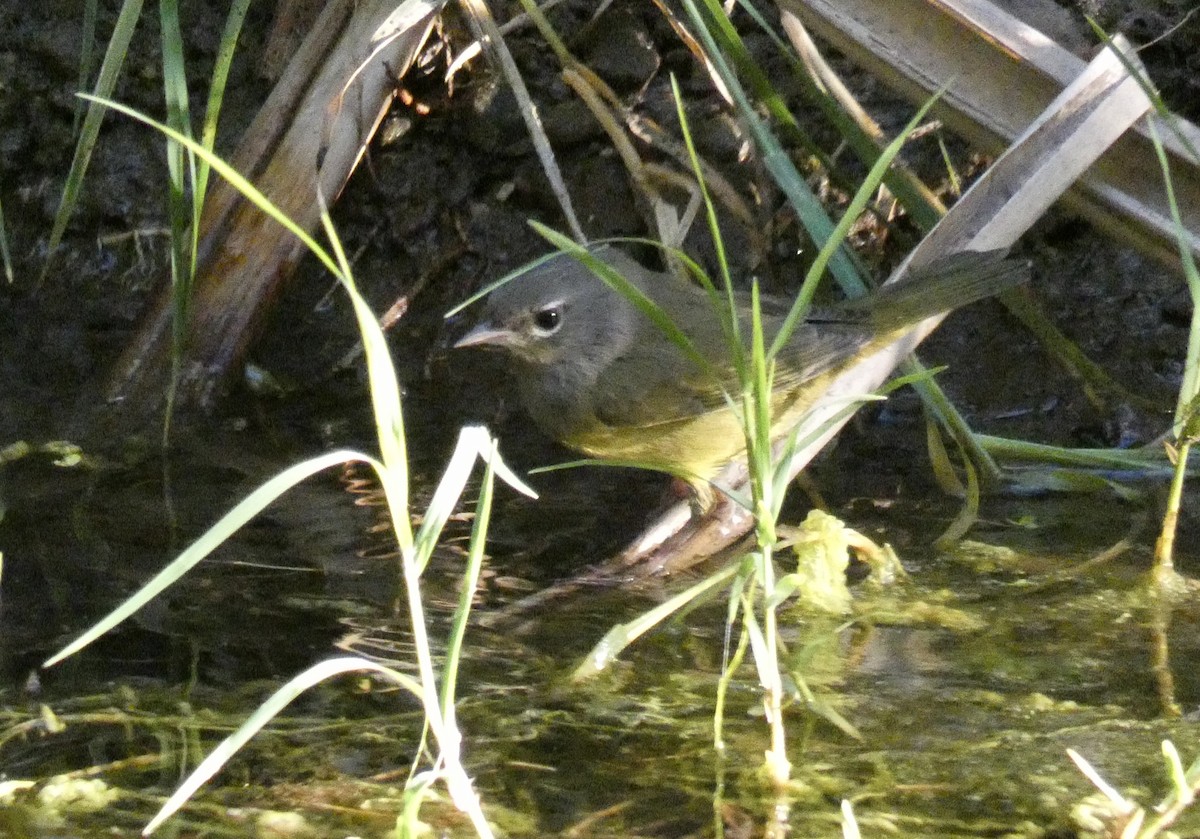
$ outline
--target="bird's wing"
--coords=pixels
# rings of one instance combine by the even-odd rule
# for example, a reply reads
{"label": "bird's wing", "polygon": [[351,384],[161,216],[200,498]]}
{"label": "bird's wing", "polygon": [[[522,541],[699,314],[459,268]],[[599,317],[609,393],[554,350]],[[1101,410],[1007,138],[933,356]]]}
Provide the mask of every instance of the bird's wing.
{"label": "bird's wing", "polygon": [[819,376],[841,367],[874,340],[879,337],[858,318],[831,317],[807,321],[798,327],[781,353],[776,366],[774,390],[792,389]]}
{"label": "bird's wing", "polygon": [[[729,355],[727,341],[712,311],[704,311],[703,316],[690,319],[689,336],[697,350],[707,359],[707,366],[700,365],[653,325],[648,324],[633,344],[633,350],[615,358],[599,376],[591,392],[593,416],[609,428],[651,428],[727,408],[727,393],[735,398],[742,388]],[[795,390],[802,384],[837,367],[872,339],[869,331],[864,330],[861,317],[837,312],[822,312],[815,315],[816,320],[801,324],[776,365],[774,388],[777,392]],[[765,325],[769,339],[777,330],[783,318],[767,318]],[[749,322],[742,324],[743,340],[749,333]]]}
{"label": "bird's wing", "polygon": [[[805,402],[819,398],[822,387],[801,387],[843,369],[852,359],[885,346],[917,322],[1027,281],[1028,266],[996,252],[954,254],[864,298],[828,309],[813,308],[792,335],[777,359],[773,386],[777,396],[787,400],[783,409],[791,413],[806,408]],[[666,283],[656,287],[654,297],[673,321],[687,332],[693,343],[709,362],[708,369],[692,360],[651,323],[645,321],[632,344],[637,351],[619,356],[601,373],[594,392],[593,413],[600,422],[612,428],[651,427],[712,412],[727,406],[726,393],[736,395],[740,390],[723,331],[706,295],[696,288]],[[769,340],[777,333],[788,307],[781,302],[764,300],[763,324]],[[749,341],[750,319],[744,315],[740,325],[743,341]],[[740,305],[749,302],[739,295]]]}
{"label": "bird's wing", "polygon": [[727,360],[717,360],[709,371],[691,359],[664,334],[648,334],[638,341],[636,351],[617,357],[598,378],[591,394],[593,413],[600,422],[612,428],[650,427],[704,414],[726,406],[722,388],[737,388],[736,378]]}

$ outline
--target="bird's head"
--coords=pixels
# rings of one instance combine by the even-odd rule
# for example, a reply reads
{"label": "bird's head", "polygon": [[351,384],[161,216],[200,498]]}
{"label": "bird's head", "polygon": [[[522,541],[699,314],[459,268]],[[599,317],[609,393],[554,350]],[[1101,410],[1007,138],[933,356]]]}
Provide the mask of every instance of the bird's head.
{"label": "bird's head", "polygon": [[[498,288],[486,297],[482,314],[475,326],[455,342],[454,347],[481,347],[498,349],[529,365],[546,368],[569,363],[596,365],[613,356],[627,344],[633,319],[633,308],[627,300],[611,288],[582,263],[565,254],[553,257]],[[592,253],[619,270],[623,267],[617,260],[627,260],[606,247]]]}

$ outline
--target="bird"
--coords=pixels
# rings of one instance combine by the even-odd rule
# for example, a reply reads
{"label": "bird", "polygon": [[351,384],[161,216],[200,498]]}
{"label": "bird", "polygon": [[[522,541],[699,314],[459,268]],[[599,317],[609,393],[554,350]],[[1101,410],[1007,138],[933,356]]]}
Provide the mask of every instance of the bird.
{"label": "bird", "polygon": [[[612,245],[598,245],[588,250],[650,299],[689,340],[694,353],[687,350],[627,296],[607,284],[582,261],[565,252],[552,256],[487,294],[477,322],[452,345],[497,350],[507,358],[524,410],[544,433],[591,458],[667,472],[688,481],[702,500],[713,497],[709,482],[725,464],[744,454],[747,445],[738,413],[742,389],[728,332],[706,291],[696,284],[646,267]],[[1029,265],[1006,257],[1003,251],[963,251],[937,261],[867,295],[829,307],[812,308],[794,330],[776,358],[771,401],[772,439],[781,437],[817,404],[839,372],[891,343],[920,321],[1014,287],[1028,279]],[[783,325],[789,302],[765,297],[761,324],[768,345]],[[735,298],[742,342],[748,342],[751,328],[750,296],[740,292]]]}

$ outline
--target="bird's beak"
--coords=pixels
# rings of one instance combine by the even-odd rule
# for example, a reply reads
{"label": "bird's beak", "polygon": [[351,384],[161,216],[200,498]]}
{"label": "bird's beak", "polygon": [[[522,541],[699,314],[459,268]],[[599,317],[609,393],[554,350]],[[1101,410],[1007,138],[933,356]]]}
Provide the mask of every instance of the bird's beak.
{"label": "bird's beak", "polygon": [[453,345],[454,349],[476,346],[486,346],[509,347],[516,345],[515,334],[510,330],[497,327],[485,321],[478,324],[456,341]]}

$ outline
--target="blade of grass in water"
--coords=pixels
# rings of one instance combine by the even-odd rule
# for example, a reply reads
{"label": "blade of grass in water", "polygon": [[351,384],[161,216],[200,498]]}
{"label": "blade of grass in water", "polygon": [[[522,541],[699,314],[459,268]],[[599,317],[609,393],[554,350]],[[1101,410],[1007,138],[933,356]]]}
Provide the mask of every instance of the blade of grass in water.
{"label": "blade of grass in water", "polygon": [[42,667],[49,667],[78,652],[125,620],[177,581],[193,567],[231,537],[239,529],[290,488],[311,476],[330,467],[354,461],[369,463],[381,470],[382,465],[368,456],[354,451],[334,451],[290,467],[261,485],[226,514],[137,592],[75,640],[44,662]]}
{"label": "blade of grass in water", "polygon": [[487,475],[500,471],[510,486],[518,487],[527,496],[537,498],[536,494],[505,467],[493,450],[490,436],[483,427],[473,426],[461,429],[457,446],[430,501],[415,539],[416,555],[422,558],[417,567],[417,573],[423,573],[447,521],[453,513],[471,476],[475,462],[482,459],[487,465]]}
{"label": "blade of grass in water", "polygon": [[[173,318],[172,374],[168,386],[163,432],[164,448],[169,437],[179,373],[183,361],[194,281],[196,277],[202,217],[210,166],[178,142],[167,138],[167,149]],[[168,125],[180,134],[191,138],[192,132],[186,66],[177,0],[163,0],[159,5],[164,89]],[[210,151],[214,148],[217,124],[238,35],[248,7],[248,0],[236,0],[229,12],[211,79],[201,145]]]}
{"label": "blade of grass in water", "polygon": [[167,800],[143,831],[143,836],[152,833],[183,806],[202,786],[222,768],[239,749],[305,691],[333,677],[347,673],[370,672],[380,674],[419,699],[422,695],[422,686],[409,676],[371,661],[355,657],[345,657],[323,661],[299,674],[275,692],[235,731],[211,751]]}
{"label": "blade of grass in water", "polygon": [[252,492],[169,564],[135,594],[65,647],[44,662],[42,667],[49,667],[76,653],[132,615],[168,588],[229,539],[240,527],[263,511],[272,502],[301,481],[331,467],[354,461],[369,463],[378,469],[383,467],[371,457],[354,451],[332,451],[286,469]]}
{"label": "blade of grass in water", "polygon": [[[786,756],[786,730],[782,715],[783,697],[779,658],[778,631],[775,606],[762,601],[763,631],[758,630],[755,592],[772,589],[775,585],[773,561],[777,513],[775,471],[772,462],[774,359],[766,349],[758,284],[751,283],[750,328],[750,348],[746,348],[737,324],[741,317],[733,292],[720,228],[692,139],[678,86],[674,85],[677,113],[704,203],[711,234],[720,258],[728,318],[734,326],[726,331],[729,357],[734,359],[740,382],[742,409],[740,413],[750,477],[751,512],[757,544],[746,565],[738,564],[734,577],[746,583],[735,587],[740,590],[742,637],[748,637],[759,676],[763,705],[770,733],[771,747],[767,750],[765,768],[780,791],[791,773]],[[689,4],[689,9],[696,18],[694,6]],[[719,733],[719,721],[713,724]],[[707,48],[712,51],[711,37]],[[757,117],[747,116],[752,123]]]}
{"label": "blade of grass in water", "polygon": [[[52,664],[75,652],[123,620],[181,576],[284,491],[320,469],[355,459],[372,465],[384,487],[401,556],[420,679],[419,683],[403,675],[397,681],[419,697],[440,751],[430,772],[419,774],[407,788],[406,811],[412,817],[431,778],[443,779],[456,806],[468,814],[477,833],[485,838],[493,835],[460,759],[461,734],[453,725],[453,691],[440,692],[420,596],[419,577],[434,546],[428,535],[439,530],[458,499],[477,456],[487,461],[483,507],[489,504],[493,473],[499,475],[522,491],[529,491],[504,465],[488,432],[478,428],[464,429],[452,463],[455,473],[447,477],[418,539],[414,540],[410,521],[406,452],[399,386],[379,321],[355,288],[345,253],[326,210],[320,215],[333,252],[329,254],[230,167],[187,135],[115,103],[95,103],[108,105],[156,128],[193,154],[201,156],[257,206],[297,235],[336,276],[351,299],[364,345],[382,460],[354,452],[333,452],[289,468],[254,491],[141,590],[46,663]],[[360,666],[357,661],[317,667],[294,680],[271,700],[180,788],[146,832],[153,829],[190,795],[238,748],[302,689],[334,673]],[[471,555],[476,559],[468,583],[477,581],[487,516],[485,508],[472,533]],[[466,613],[456,628],[453,643],[460,644]],[[387,669],[370,664],[368,668],[383,672]],[[453,686],[453,675],[441,674]],[[469,599],[474,593],[471,587],[463,595]]]}
{"label": "blade of grass in water", "polygon": [[638,616],[635,620],[612,626],[578,666],[571,677],[575,681],[585,680],[605,670],[621,652],[640,637],[669,617],[730,581],[740,570],[740,563],[731,563],[729,566],[680,592],[654,608]]}
{"label": "blade of grass in water", "polygon": [[466,562],[460,587],[460,597],[453,617],[445,655],[441,700],[442,713],[448,727],[456,728],[455,701],[458,669],[467,626],[482,570],[485,540],[490,522],[494,489],[495,464],[498,460],[498,450],[495,441],[491,441],[490,456],[485,457],[485,467],[480,491],[476,504]]}

